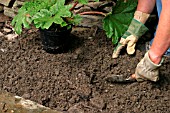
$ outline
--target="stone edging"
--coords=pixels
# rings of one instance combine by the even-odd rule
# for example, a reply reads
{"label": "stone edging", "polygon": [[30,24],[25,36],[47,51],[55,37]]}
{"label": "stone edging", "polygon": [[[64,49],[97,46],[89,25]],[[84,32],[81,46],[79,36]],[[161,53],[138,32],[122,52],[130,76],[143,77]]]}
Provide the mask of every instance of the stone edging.
{"label": "stone edging", "polygon": [[0,113],[64,113],[59,111],[53,110],[49,109],[51,108],[45,107],[35,102],[28,100],[27,100],[23,98],[18,96],[14,96],[11,94],[4,91],[0,91]]}
{"label": "stone edging", "polygon": [[0,0],[0,12],[4,12],[4,15],[11,17],[13,17],[17,14],[18,10],[18,8],[20,8],[24,2],[22,1],[24,0]]}

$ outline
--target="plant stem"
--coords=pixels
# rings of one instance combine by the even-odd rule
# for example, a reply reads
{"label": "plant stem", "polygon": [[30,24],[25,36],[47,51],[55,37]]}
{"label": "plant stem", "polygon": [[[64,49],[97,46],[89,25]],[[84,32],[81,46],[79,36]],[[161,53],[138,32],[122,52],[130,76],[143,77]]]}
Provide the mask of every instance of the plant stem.
{"label": "plant stem", "polygon": [[70,12],[71,10],[72,12],[78,3],[78,1],[76,1],[73,6],[74,7],[70,8]]}
{"label": "plant stem", "polygon": [[90,11],[86,12],[78,13],[81,15],[85,15],[88,14],[86,15],[90,14],[94,14],[92,15],[96,14],[106,16],[106,14],[102,12],[93,11]]}

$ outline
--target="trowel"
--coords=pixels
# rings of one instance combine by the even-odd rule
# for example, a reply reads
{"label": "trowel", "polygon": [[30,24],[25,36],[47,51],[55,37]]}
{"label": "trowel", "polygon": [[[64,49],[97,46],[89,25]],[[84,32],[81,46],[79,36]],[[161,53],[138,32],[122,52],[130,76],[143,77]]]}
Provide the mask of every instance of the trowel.
{"label": "trowel", "polygon": [[107,82],[116,83],[129,83],[136,82],[136,80],[134,76],[133,75],[134,75],[134,74],[129,77],[127,77],[123,75],[111,75],[106,77],[105,79]]}

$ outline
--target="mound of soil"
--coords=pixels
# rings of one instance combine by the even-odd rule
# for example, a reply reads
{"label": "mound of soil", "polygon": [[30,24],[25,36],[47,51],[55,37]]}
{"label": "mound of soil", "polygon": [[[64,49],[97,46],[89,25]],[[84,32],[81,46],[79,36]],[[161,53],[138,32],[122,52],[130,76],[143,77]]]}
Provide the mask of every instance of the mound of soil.
{"label": "mound of soil", "polygon": [[111,59],[113,48],[113,46],[110,39],[107,39],[103,30],[98,29],[95,35],[94,30],[89,28],[74,28],[71,35],[69,50],[59,54],[50,54],[42,50],[41,41],[39,31],[30,30],[24,30],[23,34],[10,43],[4,36],[0,37],[0,89],[23,97],[39,103],[48,107],[59,110],[66,111],[73,113],[135,113],[139,112],[152,113],[169,113],[170,111],[169,104],[170,106],[170,63],[169,59],[165,58],[163,65],[160,70],[160,81],[156,83],[148,82],[148,81],[140,83],[137,82],[129,84],[115,84],[106,82],[104,78],[113,74],[123,74],[124,76],[128,76],[134,73],[137,64],[146,52],[141,48],[147,38],[145,35],[138,43],[136,54],[132,56],[127,55],[125,50],[122,51],[121,56],[117,59]]}

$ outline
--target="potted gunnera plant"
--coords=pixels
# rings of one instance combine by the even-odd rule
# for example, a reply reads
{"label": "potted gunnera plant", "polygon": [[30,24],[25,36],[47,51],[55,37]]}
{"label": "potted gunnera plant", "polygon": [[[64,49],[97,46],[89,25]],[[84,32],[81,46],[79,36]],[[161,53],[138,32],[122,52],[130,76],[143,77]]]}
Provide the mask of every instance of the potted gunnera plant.
{"label": "potted gunnera plant", "polygon": [[39,29],[41,35],[43,48],[46,51],[50,53],[55,53],[61,51],[66,47],[69,42],[69,36],[72,29],[72,26],[77,24],[81,21],[81,17],[77,14],[73,14],[72,11],[78,2],[84,4],[88,2],[88,0],[73,0],[74,4],[66,4],[66,0],[31,0],[29,1],[24,3],[22,7],[18,10],[18,14],[14,17],[11,23],[14,28],[14,29],[17,34],[21,34],[22,32],[22,28],[30,28],[31,23],[32,24],[37,28]]}

